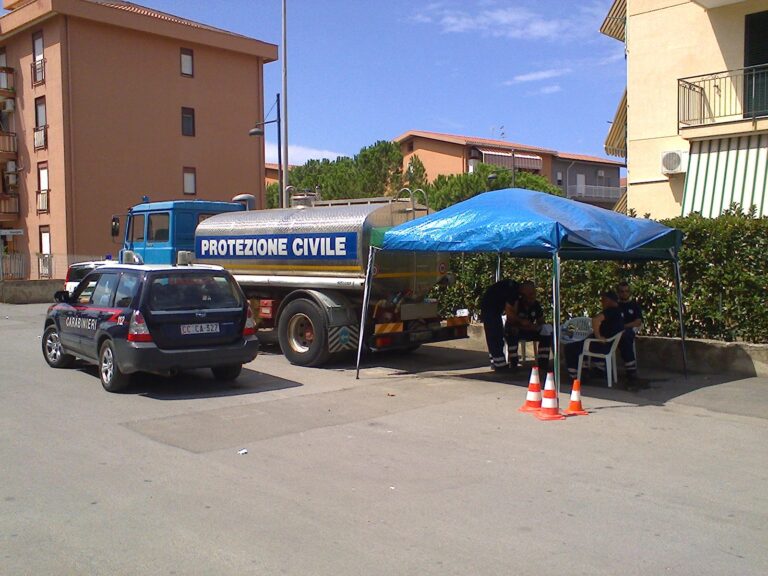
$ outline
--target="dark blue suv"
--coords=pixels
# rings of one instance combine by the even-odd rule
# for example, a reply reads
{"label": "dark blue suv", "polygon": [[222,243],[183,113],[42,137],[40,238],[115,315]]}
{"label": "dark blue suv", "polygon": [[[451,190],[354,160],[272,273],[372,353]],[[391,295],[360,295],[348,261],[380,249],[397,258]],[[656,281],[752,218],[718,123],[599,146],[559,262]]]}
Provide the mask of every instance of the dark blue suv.
{"label": "dark blue suv", "polygon": [[76,357],[97,364],[102,385],[109,392],[121,391],[128,384],[130,374],[141,371],[168,375],[185,368],[210,368],[218,380],[234,380],[240,373],[243,364],[252,361],[257,355],[259,346],[255,324],[247,299],[231,275],[221,267],[192,265],[188,266],[114,264],[96,268],[84,278],[71,295],[66,291],[57,292],[54,297],[57,303],[50,307],[46,316],[42,345],[43,354],[50,367],[59,368],[70,366]]}

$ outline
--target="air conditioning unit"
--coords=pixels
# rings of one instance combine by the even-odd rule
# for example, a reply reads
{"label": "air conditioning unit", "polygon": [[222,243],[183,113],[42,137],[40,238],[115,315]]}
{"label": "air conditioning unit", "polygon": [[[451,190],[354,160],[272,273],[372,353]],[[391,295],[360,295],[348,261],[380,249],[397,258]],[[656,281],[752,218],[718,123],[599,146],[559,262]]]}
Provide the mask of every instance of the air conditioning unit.
{"label": "air conditioning unit", "polygon": [[3,102],[3,105],[2,110],[5,112],[14,112],[15,110],[15,100],[11,99],[8,99]]}
{"label": "air conditioning unit", "polygon": [[675,151],[666,151],[662,153],[661,162],[661,170],[663,174],[668,175],[685,173],[687,169],[689,153],[687,151],[677,150]]}

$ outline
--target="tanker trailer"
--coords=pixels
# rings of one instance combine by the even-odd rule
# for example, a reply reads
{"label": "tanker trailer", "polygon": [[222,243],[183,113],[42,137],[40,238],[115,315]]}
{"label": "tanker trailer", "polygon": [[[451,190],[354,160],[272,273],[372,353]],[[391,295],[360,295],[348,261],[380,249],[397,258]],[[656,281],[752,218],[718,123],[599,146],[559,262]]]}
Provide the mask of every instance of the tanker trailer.
{"label": "tanker trailer", "polygon": [[[412,218],[416,212],[411,200],[385,199],[328,201],[319,206],[229,213],[212,216],[198,225],[195,236],[195,256],[199,262],[220,264],[232,273],[250,300],[262,337],[276,336],[283,352],[291,363],[303,366],[321,366],[333,355],[357,350],[369,246],[378,243],[386,230]],[[439,282],[448,279],[448,254],[382,251],[377,254],[364,342],[370,350],[412,350],[424,343],[467,337],[468,318],[440,318],[437,300],[428,298],[428,293]]]}

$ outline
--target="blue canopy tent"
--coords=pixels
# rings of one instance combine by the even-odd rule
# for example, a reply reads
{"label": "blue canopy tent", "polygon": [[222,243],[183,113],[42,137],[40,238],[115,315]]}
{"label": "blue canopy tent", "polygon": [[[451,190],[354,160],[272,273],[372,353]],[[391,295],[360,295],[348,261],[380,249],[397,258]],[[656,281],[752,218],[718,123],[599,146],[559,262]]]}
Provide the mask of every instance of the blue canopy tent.
{"label": "blue canopy tent", "polygon": [[[370,277],[376,250],[454,252],[507,254],[527,258],[551,258],[553,263],[553,295],[555,376],[558,392],[560,381],[560,260],[565,259],[588,260],[668,260],[674,263],[684,362],[685,356],[682,299],[678,254],[682,241],[682,233],[651,220],[633,218],[597,207],[536,191],[514,188],[483,193],[435,213],[402,224],[387,231],[379,248],[371,247],[364,299],[364,310],[368,304]],[[365,321],[365,313],[361,322],[359,351],[362,350]],[[357,366],[359,374],[360,351]]]}

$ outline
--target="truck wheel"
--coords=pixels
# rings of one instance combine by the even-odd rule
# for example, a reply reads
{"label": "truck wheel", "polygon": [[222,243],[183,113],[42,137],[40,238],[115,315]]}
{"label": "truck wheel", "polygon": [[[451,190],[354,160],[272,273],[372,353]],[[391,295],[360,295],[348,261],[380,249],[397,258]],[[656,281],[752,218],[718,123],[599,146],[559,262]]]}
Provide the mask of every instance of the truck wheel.
{"label": "truck wheel", "polygon": [[112,342],[107,339],[102,345],[100,349],[98,368],[100,379],[104,389],[109,392],[119,392],[125,389],[128,385],[130,381],[130,375],[122,373],[118,366]]}
{"label": "truck wheel", "polygon": [[45,331],[42,340],[42,349],[45,360],[52,368],[67,368],[73,364],[75,357],[69,354],[65,353],[62,347],[58,331],[54,325],[49,325]]}
{"label": "truck wheel", "polygon": [[242,365],[238,364],[212,367],[211,370],[215,379],[221,381],[233,381],[239,376],[242,370]]}
{"label": "truck wheel", "polygon": [[325,363],[330,355],[327,343],[327,318],[323,311],[314,303],[305,299],[298,299],[289,303],[282,312],[279,319],[278,334],[281,349],[288,360],[293,364],[301,366],[319,366]]}

